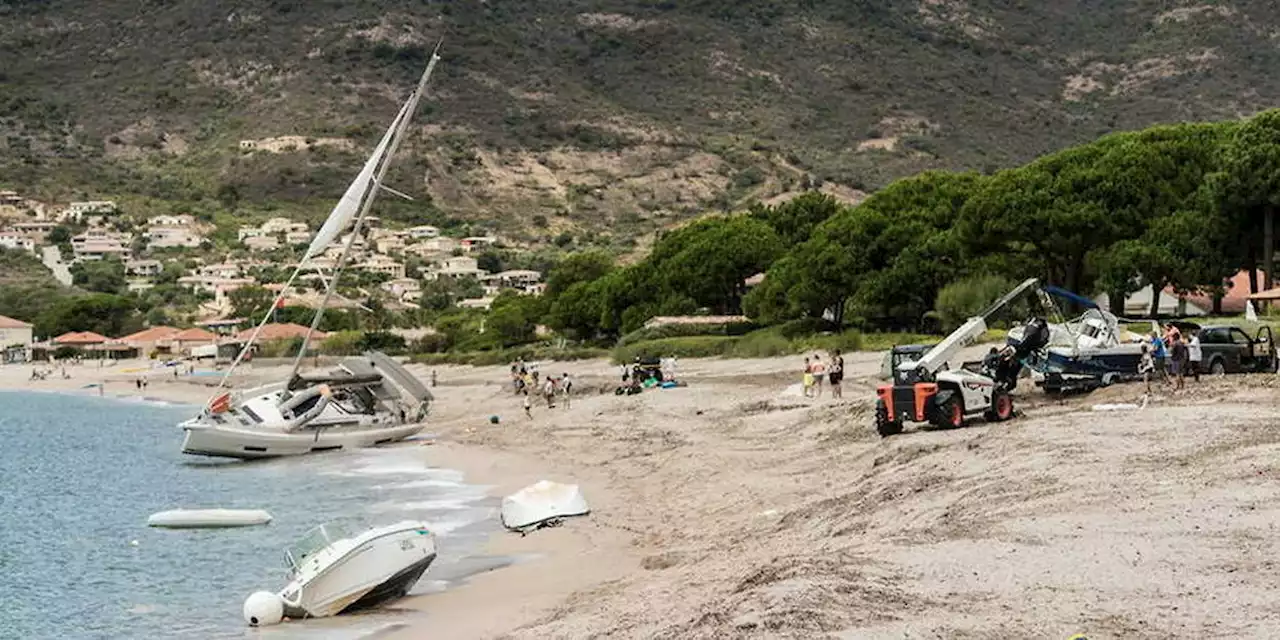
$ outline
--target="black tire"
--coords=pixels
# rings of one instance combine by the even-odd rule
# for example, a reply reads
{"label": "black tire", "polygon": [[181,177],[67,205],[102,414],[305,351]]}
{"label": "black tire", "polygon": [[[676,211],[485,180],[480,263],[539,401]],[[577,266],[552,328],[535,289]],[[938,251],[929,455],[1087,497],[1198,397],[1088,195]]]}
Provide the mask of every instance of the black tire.
{"label": "black tire", "polygon": [[901,420],[893,421],[889,420],[887,408],[883,400],[877,400],[876,409],[876,427],[877,431],[881,437],[887,437],[900,434],[903,430],[903,425]]}
{"label": "black tire", "polygon": [[984,415],[988,422],[1002,422],[1012,418],[1014,411],[1012,396],[1006,390],[997,390],[993,395],[991,408],[986,411]]}
{"label": "black tire", "polygon": [[965,425],[963,399],[957,394],[953,394],[944,401],[936,406],[931,422],[936,426],[942,428],[961,428]]}
{"label": "black tire", "polygon": [[1213,375],[1224,375],[1226,372],[1225,364],[1221,358],[1216,358],[1211,361],[1209,369],[1209,373]]}

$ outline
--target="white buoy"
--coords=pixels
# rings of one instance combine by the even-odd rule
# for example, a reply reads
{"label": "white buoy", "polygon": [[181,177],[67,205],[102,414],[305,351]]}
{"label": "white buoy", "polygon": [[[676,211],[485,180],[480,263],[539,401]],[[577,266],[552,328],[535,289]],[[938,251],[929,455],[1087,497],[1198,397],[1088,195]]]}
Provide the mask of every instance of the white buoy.
{"label": "white buoy", "polygon": [[252,594],[247,598],[243,606],[243,617],[248,625],[254,627],[274,625],[282,621],[284,613],[284,602],[278,594],[266,591],[260,591]]}

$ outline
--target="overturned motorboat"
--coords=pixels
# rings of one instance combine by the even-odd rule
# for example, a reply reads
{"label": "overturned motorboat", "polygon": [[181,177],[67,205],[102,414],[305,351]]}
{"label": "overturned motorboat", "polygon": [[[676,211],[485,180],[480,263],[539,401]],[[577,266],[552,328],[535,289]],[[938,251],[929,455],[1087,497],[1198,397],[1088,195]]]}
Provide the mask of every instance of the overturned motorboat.
{"label": "overturned motorboat", "polygon": [[404,521],[395,524],[370,529],[358,535],[349,535],[333,524],[318,526],[285,552],[285,559],[290,571],[290,583],[277,594],[263,591],[252,594],[242,607],[245,620],[250,626],[264,626],[279,623],[284,616],[293,619],[331,616],[373,607],[404,596],[417,582],[436,557],[435,540],[426,523],[418,521]]}
{"label": "overturned motorboat", "polygon": [[288,381],[235,392],[225,392],[216,398],[196,417],[181,424],[185,434],[182,450],[186,454],[247,459],[284,456],[373,446],[402,440],[423,431],[432,396],[422,383],[401,365],[380,352],[368,352],[362,356],[346,358],[335,370],[321,375],[304,376],[296,374]]}
{"label": "overturned motorboat", "polygon": [[546,526],[556,526],[563,518],[589,514],[590,509],[579,486],[542,480],[502,499],[501,519],[504,526],[512,531],[525,532]]}

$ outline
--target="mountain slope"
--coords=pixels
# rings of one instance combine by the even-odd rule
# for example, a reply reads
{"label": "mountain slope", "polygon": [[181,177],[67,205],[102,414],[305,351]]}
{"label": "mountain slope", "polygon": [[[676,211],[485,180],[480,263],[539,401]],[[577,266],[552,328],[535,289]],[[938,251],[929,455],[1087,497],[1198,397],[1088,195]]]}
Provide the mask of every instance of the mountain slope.
{"label": "mountain slope", "polygon": [[[1268,107],[1280,84],[1269,72],[1280,60],[1275,5],[1256,0],[1197,5],[1159,0],[1068,0],[1048,4],[1001,0],[655,2],[640,0],[448,3],[247,0],[230,7],[185,0],[127,3],[116,0],[55,0],[0,3],[0,20],[15,26],[0,33],[0,158],[5,184],[54,197],[107,193],[138,196],[137,208],[182,206],[206,213],[284,208],[315,216],[332,201],[404,96],[438,37],[444,39],[444,59],[409,149],[398,162],[392,182],[404,191],[432,195],[432,203],[386,203],[388,216],[448,223],[452,217],[544,239],[557,232],[609,231],[634,236],[674,218],[806,186],[813,179],[851,190],[875,188],[896,177],[928,168],[993,170],[1112,131],[1167,121],[1232,118]],[[258,151],[241,151],[240,140],[259,140]]]}

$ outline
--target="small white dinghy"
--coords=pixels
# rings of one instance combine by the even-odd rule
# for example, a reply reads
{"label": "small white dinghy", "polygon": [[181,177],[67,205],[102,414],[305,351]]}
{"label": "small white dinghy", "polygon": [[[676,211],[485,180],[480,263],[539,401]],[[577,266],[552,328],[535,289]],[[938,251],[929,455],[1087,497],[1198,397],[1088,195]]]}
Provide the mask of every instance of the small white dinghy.
{"label": "small white dinghy", "polygon": [[562,484],[544,480],[527,487],[503,499],[501,515],[503,525],[508,529],[524,532],[544,526],[554,526],[561,518],[588,514],[590,509],[578,485]]}
{"label": "small white dinghy", "polygon": [[148,525],[152,527],[169,528],[226,528],[262,525],[270,523],[273,518],[269,513],[263,510],[213,509],[180,509],[161,512],[151,515],[148,520]]}

